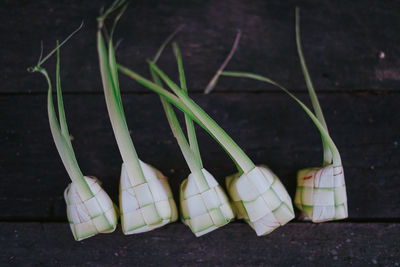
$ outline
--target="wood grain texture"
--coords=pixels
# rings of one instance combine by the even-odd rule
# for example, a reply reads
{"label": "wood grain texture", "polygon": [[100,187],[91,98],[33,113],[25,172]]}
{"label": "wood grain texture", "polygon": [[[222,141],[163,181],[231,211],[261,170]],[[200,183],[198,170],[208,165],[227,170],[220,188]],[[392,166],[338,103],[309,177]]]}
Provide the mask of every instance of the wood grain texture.
{"label": "wood grain texture", "polygon": [[260,266],[398,266],[400,262],[399,238],[400,224],[353,224],[328,223],[324,224],[290,223],[276,230],[268,236],[258,238],[248,225],[240,223],[232,223],[201,238],[196,238],[186,226],[176,223],[148,233],[124,237],[119,228],[115,233],[99,235],[81,242],[74,241],[67,224],[57,223],[24,223],[20,224],[0,223],[1,236],[0,249],[0,264],[6,266],[118,266]]}
{"label": "wood grain texture", "polygon": [[[341,152],[348,190],[350,219],[400,219],[400,198],[398,194],[400,172],[398,166],[400,159],[399,135],[398,128],[400,116],[397,112],[400,94],[321,94],[320,98],[332,136]],[[0,114],[13,117],[3,121],[0,133],[0,197],[0,220],[65,220],[65,206],[62,194],[69,181],[66,171],[62,165],[52,140],[48,124],[45,95],[0,96]],[[296,170],[306,167],[320,166],[322,159],[321,142],[317,130],[302,110],[286,95],[274,93],[251,94],[231,93],[232,94],[194,95],[194,99],[227,131],[257,164],[267,164],[278,174],[292,196],[294,196]],[[103,96],[99,94],[68,94],[64,96],[66,113],[77,157],[84,174],[97,176],[103,181],[106,191],[117,201],[121,160],[108,117]],[[176,199],[179,183],[190,173],[169,128],[159,100],[155,94],[123,94],[123,103],[132,137],[140,158],[158,168],[169,177]],[[202,130],[198,130],[199,141],[205,167],[224,185],[224,178],[234,171],[234,166],[229,158],[213,140]],[[307,94],[298,94],[303,99],[307,99]]]}
{"label": "wood grain texture", "polygon": [[[218,1],[133,1],[120,23],[115,38],[123,40],[117,51],[118,60],[143,74],[149,73],[145,61],[153,55],[164,39],[180,25],[187,25],[177,39],[183,50],[189,88],[201,92],[229,52],[238,27],[242,30],[243,36],[238,50],[228,69],[257,72],[269,76],[295,90],[306,90],[297,57],[294,36],[294,6],[301,7],[301,24],[304,52],[316,87],[327,91],[370,90],[398,90],[400,82],[400,48],[399,43],[400,21],[398,17],[400,6],[398,1],[353,1],[349,3],[341,1],[292,0],[288,1],[251,1],[238,0]],[[45,53],[53,47],[57,39],[63,39],[84,19],[85,25],[81,32],[62,49],[62,61],[65,91],[99,92],[101,87],[96,52],[96,20],[101,6],[108,5],[113,1],[62,1],[52,2],[44,0],[36,1],[11,1],[1,3],[0,16],[5,23],[0,23],[0,34],[5,37],[0,44],[0,57],[3,64],[0,92],[37,92],[42,90],[36,78],[26,72],[27,67],[36,63],[40,50],[40,40],[44,41]],[[246,81],[239,82],[229,79],[222,79],[217,91],[259,91],[265,88],[262,84]],[[177,73],[171,50],[167,50],[160,63],[169,73]],[[121,79],[122,90],[144,91],[141,87],[128,85],[127,79]]]}
{"label": "wood grain texture", "polygon": [[[63,192],[69,180],[52,141],[47,118],[45,81],[39,74],[31,75],[25,69],[37,63],[42,39],[45,53],[75,29],[83,18],[85,26],[61,51],[61,66],[66,114],[79,164],[85,174],[99,176],[107,193],[117,202],[121,158],[110,125],[102,92],[96,49],[96,20],[101,6],[107,6],[114,0],[94,1],[61,0],[49,1],[4,0],[0,5],[0,59],[2,66],[0,87],[0,266],[318,266],[400,266],[400,197],[398,191],[400,187],[400,115],[398,111],[400,100],[400,38],[399,1],[337,1],[297,0],[284,1],[206,0],[143,0],[133,1],[117,28],[115,41],[122,40],[116,52],[119,62],[149,77],[145,59],[152,57],[164,39],[180,25],[186,25],[176,39],[181,47],[189,89],[195,99],[237,142],[257,164],[267,164],[277,173],[293,198],[296,171],[301,168],[320,165],[322,160],[321,140],[316,129],[301,109],[288,98],[270,86],[249,80],[221,78],[214,94],[207,96],[200,94],[229,51],[237,30],[241,29],[243,35],[238,49],[227,69],[255,72],[266,75],[296,92],[300,98],[309,102],[297,55],[294,34],[294,8],[301,7],[301,29],[304,54],[332,135],[342,155],[348,191],[349,219],[341,222],[318,224],[293,222],[260,239],[245,223],[235,222],[201,238],[195,238],[188,228],[179,222],[142,235],[123,236],[119,227],[115,233],[97,236],[81,242],[75,242],[67,224]],[[169,128],[158,97],[121,75],[122,98],[131,134],[141,159],[155,166],[168,176],[176,199],[180,182],[188,175],[189,171]],[[202,129],[198,133],[204,165],[223,184],[223,177],[233,172],[234,166],[225,153]],[[172,52],[168,47],[159,62],[160,66],[176,80],[177,72]],[[51,74],[55,74],[55,57],[44,65]]]}

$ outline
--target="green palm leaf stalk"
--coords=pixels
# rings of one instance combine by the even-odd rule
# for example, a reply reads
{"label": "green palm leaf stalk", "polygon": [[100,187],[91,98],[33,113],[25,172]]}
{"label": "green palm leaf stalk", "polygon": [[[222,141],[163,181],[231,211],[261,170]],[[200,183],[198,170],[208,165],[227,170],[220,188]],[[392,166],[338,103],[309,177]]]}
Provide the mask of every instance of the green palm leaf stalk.
{"label": "green palm leaf stalk", "polygon": [[[123,109],[120,93],[112,36],[116,24],[126,7],[125,1],[116,1],[98,20],[99,28],[97,33],[99,62],[106,103],[111,123],[123,161],[121,173],[120,192],[120,210],[122,227],[124,234],[134,234],[149,231],[163,226],[166,224],[177,220],[177,210],[167,178],[159,171],[150,165],[143,162],[139,159],[130,136]],[[117,9],[121,10],[115,20],[111,33],[108,37],[108,50],[106,47],[102,31],[106,17]]]}
{"label": "green palm leaf stalk", "polygon": [[309,74],[306,66],[300,43],[299,18],[299,10],[297,7],[296,12],[296,39],[298,52],[302,69],[314,110],[316,115],[309,109],[296,97],[285,88],[271,79],[255,74],[243,72],[225,71],[220,75],[235,77],[250,78],[271,84],[281,89],[286,93],[300,105],[311,119],[321,133],[324,152],[323,166],[315,168],[308,168],[300,170],[297,175],[297,186],[294,204],[313,222],[321,222],[348,218],[347,198],[343,167],[339,152],[335,144],[329,134],[325,120]]}
{"label": "green palm leaf stalk", "polygon": [[[191,172],[187,179],[182,182],[180,189],[180,195],[181,217],[183,223],[190,227],[193,233],[198,237],[217,229],[225,225],[235,218],[228,199],[225,193],[214,177],[203,167],[194,126],[192,119],[186,115],[185,119],[189,143],[184,134],[171,104],[166,99],[160,97],[169,123],[172,131],[179,145]],[[187,94],[187,89],[182,60],[178,46],[174,43],[174,50],[178,65],[180,80],[180,85],[183,93]],[[166,45],[172,38],[175,34],[174,32],[162,45],[152,62],[157,62],[158,58]],[[162,86],[162,82],[154,71],[150,69],[154,81],[158,86]]]}
{"label": "green palm leaf stalk", "polygon": [[[66,189],[64,195],[67,207],[67,217],[75,240],[80,241],[84,239],[95,235],[99,233],[109,233],[115,231],[117,224],[117,214],[112,201],[105,191],[102,188],[97,178],[83,175],[78,165],[72,146],[66,120],[62,97],[60,77],[60,60],[59,49],[66,41],[66,40],[58,46],[36,66],[30,70],[34,72],[39,72],[45,76],[48,84],[48,94],[47,98],[48,104],[48,114],[51,132],[59,154],[66,169],[72,181]],[[57,50],[57,61],[56,82],[59,119],[58,121],[52,97],[52,87],[50,78],[46,70],[40,66]],[[71,36],[66,39],[69,39],[75,32]]]}

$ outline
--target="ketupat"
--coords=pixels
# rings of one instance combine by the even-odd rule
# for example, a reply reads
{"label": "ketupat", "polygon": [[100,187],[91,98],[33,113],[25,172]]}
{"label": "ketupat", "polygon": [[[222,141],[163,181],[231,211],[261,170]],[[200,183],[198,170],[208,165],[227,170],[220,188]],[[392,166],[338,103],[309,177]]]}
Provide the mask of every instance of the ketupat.
{"label": "ketupat", "polygon": [[[112,37],[116,24],[126,7],[125,1],[116,1],[112,5],[98,20],[99,25],[97,34],[99,62],[104,91],[105,98],[110,119],[123,162],[121,170],[120,195],[120,208],[122,229],[124,234],[134,234],[149,231],[163,226],[166,224],[177,220],[177,209],[166,177],[159,171],[153,167],[139,160],[128,130],[121,99]],[[108,42],[108,53],[104,41],[102,32],[104,25],[104,21],[113,11],[120,9],[119,13],[116,17]]]}
{"label": "ketupat", "polygon": [[[261,175],[247,174],[241,174],[239,173],[231,175],[226,178],[226,185],[233,204],[236,209],[237,217],[244,220],[256,231],[258,235],[265,235],[272,231],[277,227],[286,223],[290,217],[294,217],[294,213],[291,199],[280,180],[267,166],[260,166],[256,172],[262,172],[266,179],[257,179]],[[213,90],[217,83],[219,78],[229,62],[238,46],[241,34],[240,29],[228,56],[204,90],[205,95],[209,93]],[[254,194],[247,194],[252,191]],[[263,206],[269,208],[261,208]]]}
{"label": "ketupat", "polygon": [[335,153],[340,153],[335,149],[331,150],[325,135],[329,135],[328,129],[306,65],[303,53],[301,48],[300,29],[300,23],[299,8],[296,8],[295,24],[296,32],[296,40],[297,48],[302,69],[306,82],[308,90],[316,116],[319,121],[325,129],[325,133],[321,134],[324,154],[323,164],[323,168],[308,168],[299,171],[297,175],[297,186],[295,200],[295,205],[301,210],[314,222],[321,222],[333,220],[344,219],[348,217],[347,198],[343,167],[340,157],[335,157]]}
{"label": "ketupat", "polygon": [[143,172],[146,182],[141,184],[135,185],[131,184],[131,180],[126,169],[123,164],[121,172],[120,190],[120,194],[119,198],[120,202],[121,223],[124,234],[134,234],[149,231],[163,226],[168,223],[176,221],[178,217],[178,213],[167,178],[160,171],[149,165],[140,161],[141,168]]}
{"label": "ketupat", "polygon": [[345,182],[344,178],[343,167],[331,164],[321,168],[308,168],[299,171],[297,175],[297,185],[295,199],[294,201],[297,208],[304,212],[313,222],[320,222],[343,219],[347,218],[348,214],[347,207],[347,199]]}
{"label": "ketupat", "polygon": [[[64,41],[60,44],[42,60],[34,67],[29,71],[42,73],[46,78],[48,85],[48,93],[47,97],[48,105],[48,115],[51,132],[59,154],[72,182],[65,190],[64,195],[67,207],[67,217],[75,240],[79,241],[95,235],[99,233],[111,233],[116,229],[117,223],[117,213],[111,200],[107,193],[102,189],[98,180],[94,177],[83,176],[76,159],[72,146],[66,120],[62,97],[60,77],[60,61],[59,48],[74,34],[81,28],[82,25]],[[50,78],[46,70],[40,66],[57,50],[57,62],[56,79],[57,97],[59,116],[58,122],[52,97],[52,87]]]}
{"label": "ketupat", "polygon": [[117,214],[115,207],[107,193],[101,188],[100,183],[97,178],[84,176],[85,181],[88,185],[93,195],[90,199],[83,199],[76,184],[77,183],[72,183],[65,189],[64,196],[67,207],[67,215],[71,230],[73,233],[75,240],[80,241],[84,239],[95,235],[98,233],[111,233],[116,229],[117,223]]}
{"label": "ketupat", "polygon": [[[243,219],[256,231],[257,235],[264,235],[269,233],[278,227],[285,224],[289,221],[294,218],[294,213],[291,199],[285,188],[278,177],[266,166],[262,165],[257,167],[251,172],[247,174],[234,174],[226,178],[226,184],[228,192],[236,209],[238,219]],[[262,176],[258,173],[261,172]]]}
{"label": "ketupat", "polygon": [[[229,223],[234,217],[232,209],[224,191],[215,179],[203,166],[197,140],[195,130],[192,119],[186,114],[185,119],[189,143],[187,140],[178,121],[173,108],[170,103],[162,97],[160,98],[172,131],[179,145],[191,172],[187,179],[183,181],[180,187],[181,220],[185,224],[190,227],[193,233],[198,237],[217,229]],[[173,46],[177,62],[180,80],[181,90],[186,94],[188,93],[181,55],[178,47],[174,42]],[[166,45],[177,32],[173,32],[161,46],[152,62],[157,62],[158,59]],[[150,69],[154,81],[158,86],[162,86],[160,79],[153,69]]]}

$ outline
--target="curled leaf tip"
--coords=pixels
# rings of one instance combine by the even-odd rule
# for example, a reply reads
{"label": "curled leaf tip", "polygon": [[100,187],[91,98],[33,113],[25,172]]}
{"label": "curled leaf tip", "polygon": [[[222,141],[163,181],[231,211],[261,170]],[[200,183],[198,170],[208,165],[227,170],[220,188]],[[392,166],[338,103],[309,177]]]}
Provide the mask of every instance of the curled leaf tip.
{"label": "curled leaf tip", "polygon": [[57,44],[55,48],[50,52],[42,59],[43,51],[43,42],[41,42],[41,53],[37,65],[33,67],[29,67],[27,70],[29,71],[27,72],[34,72],[41,71],[41,70],[40,66],[48,60],[52,55],[54,53],[68,41],[78,32],[81,30],[84,24],[84,20],[82,20],[82,21],[78,28],[74,30],[71,34],[60,43],[57,42]]}
{"label": "curled leaf tip", "polygon": [[[38,64],[39,64],[42,59],[43,53],[43,40],[41,40],[41,50],[40,55],[38,61],[37,65]],[[58,46],[58,43],[57,44]]]}
{"label": "curled leaf tip", "polygon": [[184,28],[184,24],[182,24],[171,34],[167,37],[167,38],[162,44],[156,53],[153,59],[153,62],[157,62],[162,52],[169,42]]}
{"label": "curled leaf tip", "polygon": [[218,81],[219,77],[233,56],[238,46],[241,36],[241,31],[239,28],[233,45],[230,52],[225,60],[209,83],[206,87],[204,91],[204,94],[208,94],[213,90],[216,85]]}

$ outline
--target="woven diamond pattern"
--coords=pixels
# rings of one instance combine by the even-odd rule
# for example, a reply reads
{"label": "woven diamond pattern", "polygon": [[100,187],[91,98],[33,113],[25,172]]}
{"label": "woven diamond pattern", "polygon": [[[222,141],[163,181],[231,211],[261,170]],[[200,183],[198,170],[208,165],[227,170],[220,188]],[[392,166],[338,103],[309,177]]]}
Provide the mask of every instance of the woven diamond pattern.
{"label": "woven diamond pattern", "polygon": [[161,227],[166,224],[177,220],[177,210],[175,202],[173,198],[171,190],[166,177],[161,172],[149,165],[140,161],[141,166],[146,180],[146,182],[141,184],[132,184],[124,165],[122,165],[120,189],[120,206],[122,227],[124,234],[132,234],[146,232]]}
{"label": "woven diamond pattern", "polygon": [[211,174],[207,170],[202,169],[205,178],[209,188],[201,192],[201,191],[196,184],[193,174],[189,175],[188,179],[185,179],[181,185],[180,192],[180,198],[182,218],[183,223],[189,226],[192,231],[197,237],[206,234],[230,222],[234,217],[234,215],[228,199],[224,191]]}
{"label": "woven diamond pattern", "polygon": [[239,219],[244,219],[256,232],[258,236],[265,235],[269,233],[278,227],[285,224],[294,218],[294,214],[291,200],[289,195],[277,176],[266,166],[258,166],[248,173],[240,175],[235,174],[226,178],[226,182],[229,194],[231,198]]}
{"label": "woven diamond pattern", "polygon": [[347,200],[346,189],[343,168],[342,166],[334,167],[331,165],[321,168],[311,168],[300,170],[297,176],[297,186],[295,200],[295,206],[305,213],[308,218],[314,222],[320,222],[343,219],[348,217]]}
{"label": "woven diamond pattern", "polygon": [[72,232],[75,240],[79,241],[95,235],[99,233],[107,233],[112,232],[115,230],[117,223],[117,214],[113,204],[110,198],[107,194],[101,187],[97,179],[84,176],[84,178],[89,186],[94,196],[87,200],[82,200],[78,194],[78,192],[74,184],[72,183],[67,187],[64,193],[64,197],[67,205],[67,215]]}

